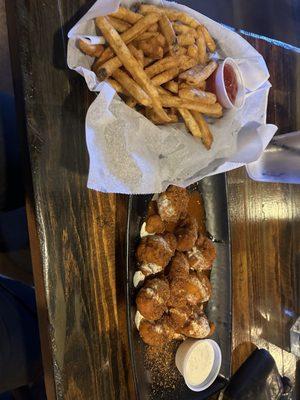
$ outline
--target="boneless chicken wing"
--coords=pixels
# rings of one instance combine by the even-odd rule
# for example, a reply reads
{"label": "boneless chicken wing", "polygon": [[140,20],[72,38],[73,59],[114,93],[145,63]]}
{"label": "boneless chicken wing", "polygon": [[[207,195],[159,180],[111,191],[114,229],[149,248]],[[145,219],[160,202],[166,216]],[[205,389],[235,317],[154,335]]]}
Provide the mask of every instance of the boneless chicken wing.
{"label": "boneless chicken wing", "polygon": [[142,238],[136,253],[137,259],[140,264],[139,268],[144,274],[146,276],[158,273],[162,271],[166,266],[169,262],[171,258],[174,254],[176,246],[176,239],[174,235],[169,233],[162,235],[157,235],[147,236]]}
{"label": "boneless chicken wing", "polygon": [[146,319],[152,321],[158,320],[163,314],[167,308],[167,303],[169,299],[170,295],[169,285],[167,281],[162,279],[154,278],[147,281],[144,286],[140,290],[137,296],[136,300],[137,308],[141,315]]}
{"label": "boneless chicken wing", "polygon": [[204,235],[200,235],[195,244],[186,254],[191,268],[197,271],[210,270],[216,257],[216,251],[214,246],[211,240]]}
{"label": "boneless chicken wing", "polygon": [[159,195],[157,202],[158,210],[160,216],[163,221],[176,223],[178,220],[186,214],[189,200],[189,196],[187,190],[185,189],[174,186],[170,186],[166,191]]}
{"label": "boneless chicken wing", "polygon": [[180,220],[174,232],[175,235],[177,240],[177,250],[184,252],[189,250],[193,248],[197,239],[198,235],[198,224],[195,218],[191,217],[192,216],[188,216],[184,219]]}

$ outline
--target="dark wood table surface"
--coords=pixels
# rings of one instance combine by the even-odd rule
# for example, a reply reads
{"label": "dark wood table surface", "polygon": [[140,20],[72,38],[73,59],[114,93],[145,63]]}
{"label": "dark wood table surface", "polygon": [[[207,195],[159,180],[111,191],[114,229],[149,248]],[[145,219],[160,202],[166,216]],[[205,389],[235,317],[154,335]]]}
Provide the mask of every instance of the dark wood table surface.
{"label": "dark wood table surface", "polygon": [[[40,324],[41,339],[48,399],[135,399],[127,339],[124,296],[124,267],[123,258],[127,197],[118,195],[97,193],[86,188],[88,163],[88,156],[85,141],[85,114],[93,98],[82,78],[66,68],[66,32],[93,2],[81,0],[8,0],[7,7],[11,50],[20,129],[27,134],[22,136],[29,154],[25,154],[27,184],[27,209]],[[232,349],[233,371],[237,368],[256,346],[268,349],[275,358],[280,371],[294,380],[297,359],[289,353],[289,329],[296,316],[300,314],[300,279],[299,275],[300,249],[300,185],[258,183],[250,180],[243,168],[228,173],[228,198],[232,248],[233,290],[233,332]],[[249,42],[260,51],[267,61],[273,86],[269,99],[268,122],[279,125],[279,134],[299,129],[300,57],[299,49],[243,33]],[[200,10],[200,2],[188,2]]]}

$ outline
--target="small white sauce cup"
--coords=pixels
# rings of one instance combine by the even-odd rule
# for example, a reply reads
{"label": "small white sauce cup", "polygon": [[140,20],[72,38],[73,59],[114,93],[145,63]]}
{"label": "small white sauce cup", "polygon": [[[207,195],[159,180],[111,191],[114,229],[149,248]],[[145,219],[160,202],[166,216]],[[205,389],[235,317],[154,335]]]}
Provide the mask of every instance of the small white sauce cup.
{"label": "small white sauce cup", "polygon": [[[222,357],[220,348],[218,344],[214,341],[210,339],[194,340],[196,339],[187,339],[180,345],[176,353],[175,359],[175,363],[179,371],[183,375],[186,384],[192,391],[199,392],[204,390],[211,386],[217,377],[219,373],[222,361]],[[187,381],[186,376],[187,364],[190,356],[200,342],[205,342],[209,343],[212,347],[214,352],[214,359],[213,363],[212,368],[206,379],[198,385],[192,385]]]}
{"label": "small white sauce cup", "polygon": [[[235,108],[240,110],[243,106],[245,101],[245,88],[241,72],[236,62],[232,58],[228,57],[219,64],[216,74],[215,79],[215,84],[217,97],[222,106],[228,109]],[[225,85],[224,76],[224,68],[226,64],[231,66],[235,73],[237,81],[238,87],[237,95],[234,103],[232,103],[227,93]]]}

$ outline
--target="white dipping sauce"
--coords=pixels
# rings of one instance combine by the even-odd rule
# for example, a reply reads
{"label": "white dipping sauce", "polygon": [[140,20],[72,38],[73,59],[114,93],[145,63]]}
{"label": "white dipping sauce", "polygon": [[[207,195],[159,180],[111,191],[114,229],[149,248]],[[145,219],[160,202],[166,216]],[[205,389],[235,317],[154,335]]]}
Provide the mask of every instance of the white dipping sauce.
{"label": "white dipping sauce", "polygon": [[204,341],[200,341],[198,345],[194,348],[188,358],[186,363],[184,376],[186,380],[190,385],[195,386],[202,384],[209,375],[212,370],[214,362],[214,350],[211,344]]}

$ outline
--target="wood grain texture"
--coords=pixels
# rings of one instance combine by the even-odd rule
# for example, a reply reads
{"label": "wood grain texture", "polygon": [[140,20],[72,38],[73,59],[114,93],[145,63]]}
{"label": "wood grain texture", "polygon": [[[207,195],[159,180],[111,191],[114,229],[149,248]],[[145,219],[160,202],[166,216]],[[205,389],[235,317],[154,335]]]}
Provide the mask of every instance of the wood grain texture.
{"label": "wood grain texture", "polygon": [[[227,173],[228,183],[228,198],[232,245],[233,301],[233,370],[237,369],[256,347],[267,348],[275,359],[280,372],[295,381],[296,359],[289,351],[289,330],[292,324],[300,313],[300,277],[298,268],[300,251],[300,222],[298,212],[300,205],[300,185],[263,183],[255,182],[249,179],[244,168]],[[299,129],[299,93],[294,89],[299,86],[300,52],[266,43],[258,38],[246,36],[247,40],[264,56],[270,72],[270,80],[273,86],[270,93],[268,109],[268,122],[278,124],[280,134],[286,133]]]}
{"label": "wood grain texture", "polygon": [[[38,300],[48,399],[135,399],[127,339],[124,296],[124,264],[121,256],[125,237],[126,197],[93,192],[86,188],[88,161],[84,131],[85,113],[94,96],[88,91],[81,77],[67,70],[65,62],[67,31],[94,1],[79,0],[65,1],[39,0],[9,0],[6,7],[11,10],[10,40],[18,50],[16,61],[21,68],[20,75],[14,75],[15,83],[23,82],[24,108],[34,196],[29,202],[29,221],[34,270]],[[242,169],[228,173],[229,206],[232,240],[233,272],[233,362],[235,370],[256,345],[268,348],[279,363],[281,372],[293,376],[294,362],[288,352],[288,329],[295,315],[299,315],[299,273],[296,266],[299,261],[299,218],[297,214],[300,204],[300,190],[297,186],[257,183],[250,181]],[[273,85],[270,97],[268,121],[278,124],[282,133],[300,128],[296,94],[299,90],[299,54],[256,38],[248,38],[267,60]]]}

